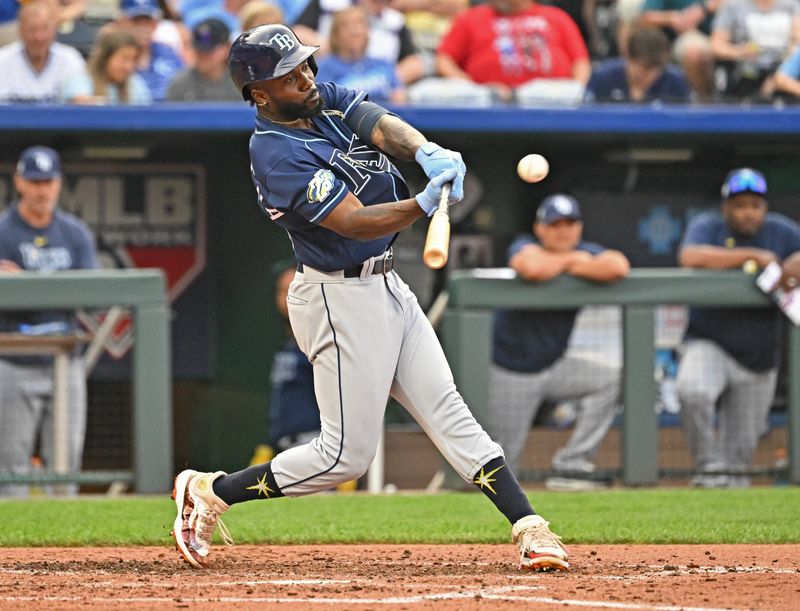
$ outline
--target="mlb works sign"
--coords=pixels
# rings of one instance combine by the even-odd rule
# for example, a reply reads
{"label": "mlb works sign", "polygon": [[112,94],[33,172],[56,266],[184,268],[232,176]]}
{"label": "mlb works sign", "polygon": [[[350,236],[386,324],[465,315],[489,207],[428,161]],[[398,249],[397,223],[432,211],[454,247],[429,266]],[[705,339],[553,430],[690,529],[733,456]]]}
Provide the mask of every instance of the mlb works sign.
{"label": "mlb works sign", "polygon": [[[143,164],[126,163],[109,165],[89,164],[65,164],[63,185],[59,207],[81,218],[91,227],[97,239],[99,257],[104,268],[161,268],[167,276],[168,295],[177,316],[185,323],[203,313],[194,311],[197,299],[183,301],[179,298],[196,283],[206,265],[206,196],[204,167],[192,164]],[[106,345],[107,352],[118,360],[128,352],[133,341],[132,320],[126,316],[118,325]],[[13,166],[0,166],[0,208],[4,208],[15,199],[12,176]],[[102,315],[83,313],[80,320],[92,331],[102,323]],[[201,318],[188,325],[179,325],[180,329],[205,328],[207,321]],[[194,373],[201,373],[206,367],[195,362]],[[208,359],[196,354],[194,358],[203,361]],[[180,337],[175,337],[176,347],[180,345]],[[192,343],[197,348],[197,335]]]}

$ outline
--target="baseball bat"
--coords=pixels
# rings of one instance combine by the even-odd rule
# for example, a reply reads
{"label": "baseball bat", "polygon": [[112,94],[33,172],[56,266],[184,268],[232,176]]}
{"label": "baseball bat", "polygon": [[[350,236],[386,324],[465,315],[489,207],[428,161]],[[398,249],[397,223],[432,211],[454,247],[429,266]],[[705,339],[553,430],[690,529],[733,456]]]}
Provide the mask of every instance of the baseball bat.
{"label": "baseball bat", "polygon": [[432,269],[440,269],[447,263],[449,252],[450,226],[448,199],[452,185],[448,184],[443,185],[438,206],[430,222],[423,252],[423,260],[426,266]]}

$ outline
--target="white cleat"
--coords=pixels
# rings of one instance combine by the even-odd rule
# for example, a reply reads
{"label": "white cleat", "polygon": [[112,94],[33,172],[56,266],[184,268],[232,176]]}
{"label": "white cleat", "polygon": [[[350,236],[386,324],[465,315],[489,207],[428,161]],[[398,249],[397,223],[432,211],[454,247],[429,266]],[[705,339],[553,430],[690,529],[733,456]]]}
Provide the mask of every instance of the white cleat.
{"label": "white cleat", "polygon": [[531,515],[522,518],[515,523],[512,528],[512,536],[519,549],[520,555],[520,569],[524,569],[536,571],[569,570],[568,551],[558,536],[551,532],[548,526],[548,522],[538,515]]}
{"label": "white cleat", "polygon": [[209,565],[208,558],[214,532],[218,524],[224,541],[228,545],[233,545],[233,541],[227,528],[219,516],[229,508],[213,491],[213,481],[226,473],[221,471],[204,473],[191,470],[184,470],[175,478],[172,496],[176,503],[177,513],[172,532],[176,547],[186,561],[195,568],[204,568]]}

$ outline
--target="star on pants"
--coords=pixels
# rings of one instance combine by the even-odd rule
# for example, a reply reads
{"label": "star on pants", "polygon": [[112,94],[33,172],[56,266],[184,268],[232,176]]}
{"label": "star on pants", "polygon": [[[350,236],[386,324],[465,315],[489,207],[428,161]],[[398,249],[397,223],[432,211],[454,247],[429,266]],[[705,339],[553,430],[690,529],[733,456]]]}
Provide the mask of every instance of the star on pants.
{"label": "star on pants", "polygon": [[478,485],[482,491],[484,487],[489,489],[493,494],[497,494],[491,484],[496,481],[496,478],[490,477],[506,465],[501,465],[488,473],[484,473],[484,469],[482,467],[480,473],[475,477],[474,484]]}

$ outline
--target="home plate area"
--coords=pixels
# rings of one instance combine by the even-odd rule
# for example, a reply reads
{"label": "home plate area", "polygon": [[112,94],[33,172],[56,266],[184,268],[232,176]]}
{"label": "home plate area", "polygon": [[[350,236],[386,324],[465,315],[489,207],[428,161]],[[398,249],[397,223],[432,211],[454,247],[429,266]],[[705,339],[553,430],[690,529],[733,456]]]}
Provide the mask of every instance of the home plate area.
{"label": "home plate area", "polygon": [[170,548],[5,548],[0,556],[0,608],[31,609],[377,609],[554,609],[558,608],[667,610],[796,609],[800,594],[800,545],[650,545],[570,546],[572,568],[571,572],[531,573],[517,571],[513,545],[359,545],[214,547],[214,566],[203,571],[188,568]]}

